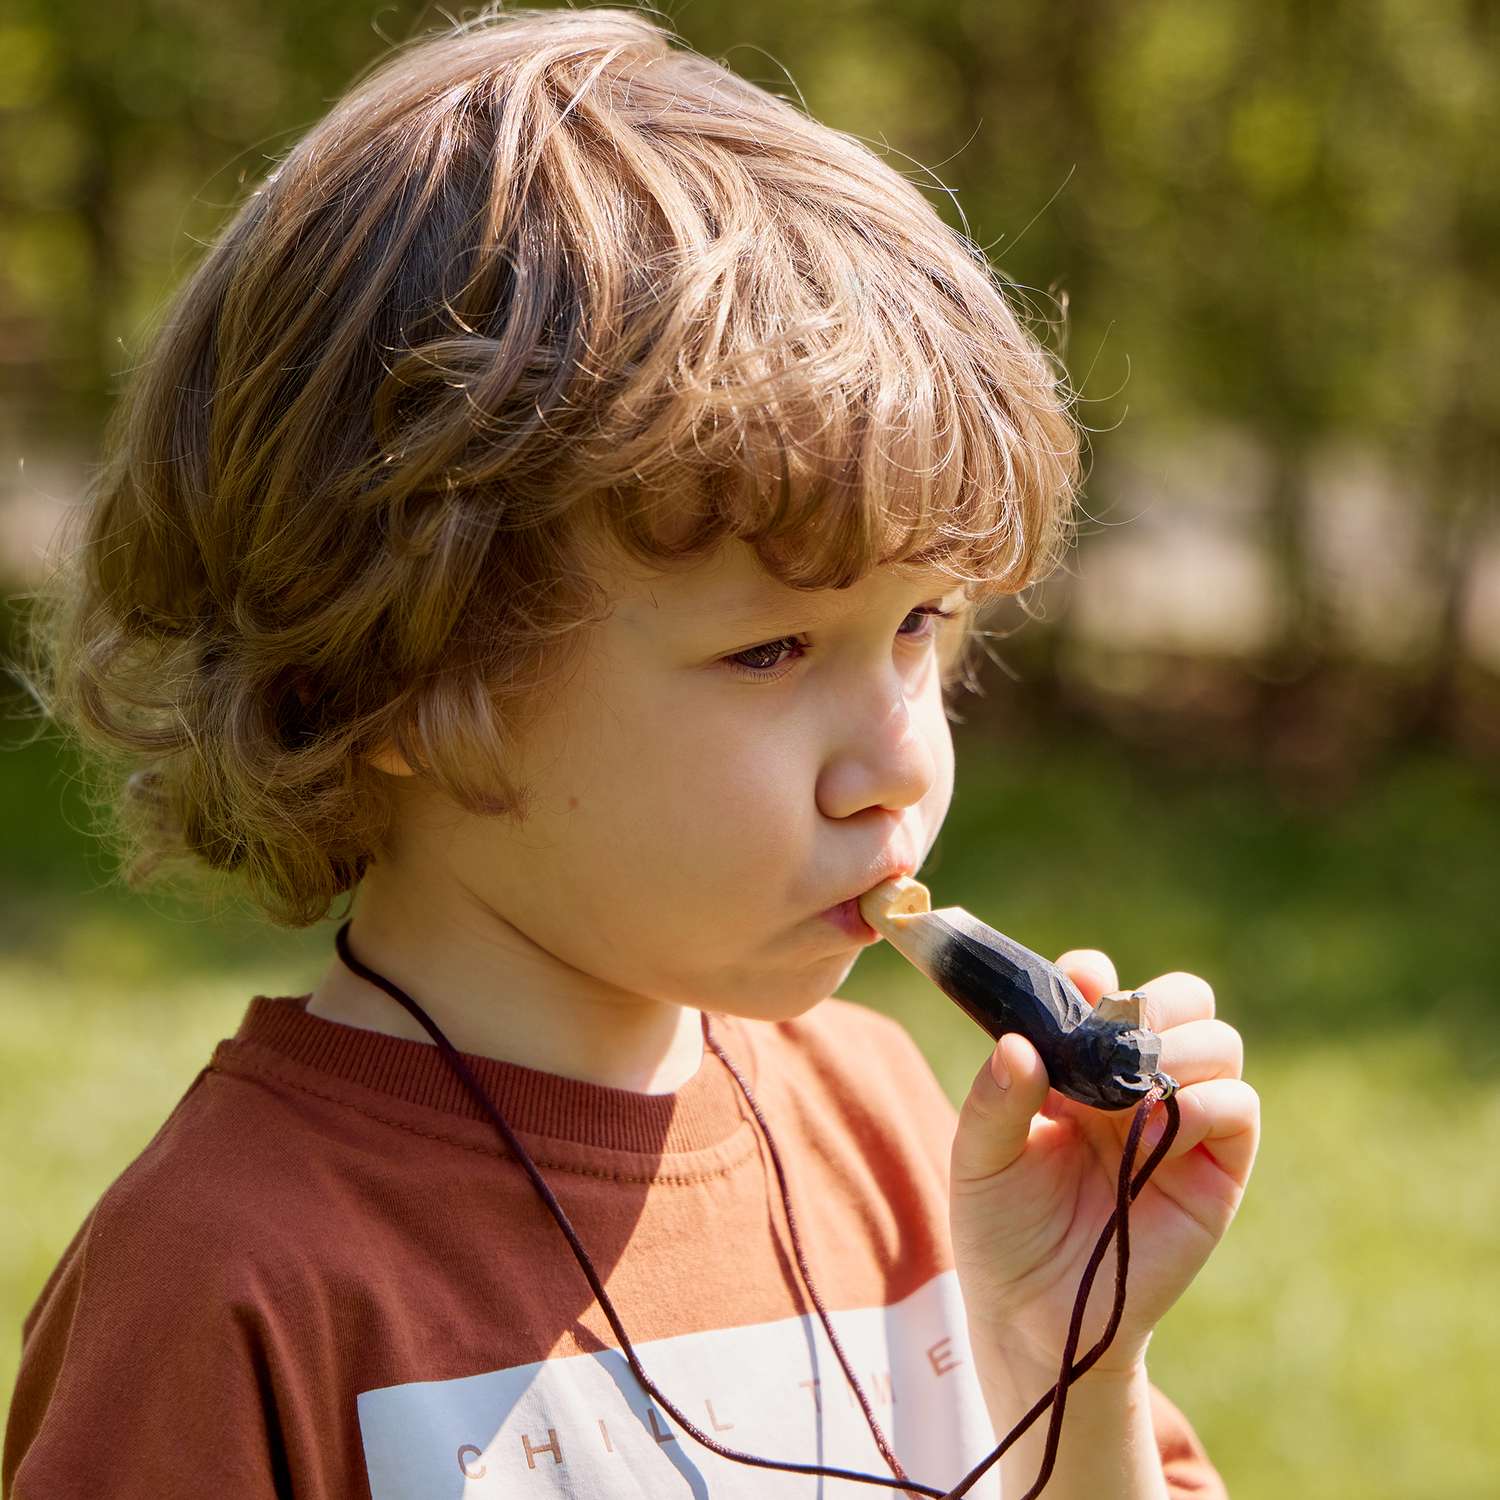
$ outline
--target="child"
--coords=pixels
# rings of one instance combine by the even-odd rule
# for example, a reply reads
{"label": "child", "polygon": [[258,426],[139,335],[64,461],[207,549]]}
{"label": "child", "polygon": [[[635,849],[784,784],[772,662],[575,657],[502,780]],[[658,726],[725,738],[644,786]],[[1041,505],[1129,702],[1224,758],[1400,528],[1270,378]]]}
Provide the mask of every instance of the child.
{"label": "child", "polygon": [[[240,877],[270,921],[306,927],[358,895],[312,995],[255,998],[152,1140],[90,1211],[29,1313],[3,1454],[7,1497],[283,1497],[943,1495],[1053,1385],[1083,1265],[1110,1211],[1127,1117],[1072,1105],[1017,1035],[995,1048],[957,1115],[903,1028],[833,994],[873,934],[853,900],[892,874],[918,872],[949,809],[954,765],[945,706],[977,608],[1046,574],[1068,534],[1079,450],[1058,378],[975,251],[881,158],[698,55],[633,10],[493,11],[400,51],[331,109],[246,203],[177,301],[115,424],[111,455],[45,626],[51,711],[135,765],[119,799],[134,883],[175,854]],[[1150,1331],[1228,1228],[1254,1159],[1258,1106],[1207,984],[1179,972],[1144,986],[1183,1113],[1180,1137],[1132,1209],[1130,1301],[1108,1353],[1071,1388],[1049,1497],[1224,1494],[1188,1421],[1146,1378]],[[967,1492],[1020,1496],[1039,1468],[1041,1421]],[[1105,955],[1077,949],[1061,961],[1094,1002],[1117,981]],[[1103,1328],[1108,1287],[1091,1300],[1082,1349]]]}

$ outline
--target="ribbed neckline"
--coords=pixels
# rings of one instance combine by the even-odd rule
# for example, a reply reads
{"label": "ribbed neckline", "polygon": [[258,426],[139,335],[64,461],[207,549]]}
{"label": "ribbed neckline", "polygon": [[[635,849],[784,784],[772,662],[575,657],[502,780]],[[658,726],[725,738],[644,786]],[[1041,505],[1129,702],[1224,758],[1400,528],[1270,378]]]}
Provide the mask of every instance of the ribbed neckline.
{"label": "ribbed neckline", "polygon": [[[515,1130],[605,1149],[659,1155],[705,1150],[726,1141],[749,1117],[743,1093],[718,1057],[707,1047],[695,1075],[673,1094],[646,1094],[571,1078],[468,1052],[459,1053],[508,1124]],[[308,996],[254,996],[234,1037],[220,1042],[213,1061],[237,1071],[255,1071],[257,1057],[269,1052],[304,1069],[419,1106],[493,1126],[460,1077],[434,1045],[345,1024],[306,1012]],[[708,1020],[714,1037],[754,1089],[756,1080],[755,1060],[743,1025],[734,1017],[712,1012]]]}

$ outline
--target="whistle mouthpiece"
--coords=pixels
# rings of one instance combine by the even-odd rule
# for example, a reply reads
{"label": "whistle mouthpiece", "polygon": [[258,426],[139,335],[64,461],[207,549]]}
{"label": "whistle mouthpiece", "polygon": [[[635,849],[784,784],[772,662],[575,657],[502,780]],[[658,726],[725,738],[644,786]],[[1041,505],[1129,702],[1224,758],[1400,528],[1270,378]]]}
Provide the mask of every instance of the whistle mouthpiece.
{"label": "whistle mouthpiece", "polygon": [[900,918],[931,912],[930,893],[925,885],[909,876],[897,876],[883,882],[859,898],[858,903],[861,914],[868,923],[894,943],[907,924],[901,923]]}
{"label": "whistle mouthpiece", "polygon": [[959,912],[960,908],[948,908],[936,913],[932,912],[929,888],[909,876],[898,876],[885,881],[859,898],[858,905],[864,920],[931,981],[939,984],[944,952],[951,939],[951,924],[943,919]]}
{"label": "whistle mouthpiece", "polygon": [[1052,1087],[1081,1102],[1102,1109],[1124,1109],[1137,1103],[1150,1090],[1160,1057],[1160,1039],[1142,1025],[1142,992],[1116,993],[1091,1006],[1068,976],[1045,958],[990,927],[959,906],[932,910],[928,888],[907,875],[884,881],[857,900],[863,919],[995,1039],[1008,1030],[1023,1033],[1043,1058]]}

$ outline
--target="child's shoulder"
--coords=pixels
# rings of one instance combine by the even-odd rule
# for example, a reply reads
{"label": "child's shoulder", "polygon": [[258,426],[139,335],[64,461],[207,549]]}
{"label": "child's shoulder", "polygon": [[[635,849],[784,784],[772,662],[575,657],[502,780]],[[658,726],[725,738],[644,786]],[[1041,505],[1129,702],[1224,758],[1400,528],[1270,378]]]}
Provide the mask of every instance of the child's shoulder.
{"label": "child's shoulder", "polygon": [[280,1058],[258,1055],[234,1039],[223,1040],[145,1144],[100,1194],[63,1258],[77,1258],[90,1283],[137,1291],[142,1298],[201,1298],[203,1305],[232,1306],[261,1297],[268,1278],[279,1283],[298,1277],[300,1268],[328,1258],[327,1212],[346,1145],[324,1121],[340,1112],[322,1109],[296,1075],[282,1079]]}
{"label": "child's shoulder", "polygon": [[294,1139],[258,1101],[247,1101],[242,1081],[224,1077],[212,1063],[205,1065],[146,1144],[101,1194],[85,1225],[89,1255],[144,1260],[181,1277],[191,1272],[226,1283],[246,1264],[283,1239],[298,1220],[286,1200],[286,1189],[297,1181]]}
{"label": "child's shoulder", "polygon": [[265,1246],[274,1240],[274,1222],[258,1221],[244,1183],[255,1176],[259,1151],[255,1129],[235,1130],[225,1118],[210,1066],[204,1066],[147,1143],[103,1190],[78,1226],[24,1321],[25,1335],[41,1320],[50,1325],[103,1315],[123,1329],[164,1339],[169,1329],[230,1315],[256,1281]]}
{"label": "child's shoulder", "polygon": [[245,1475],[265,1464],[271,1423],[266,1349],[284,1338],[286,1328],[319,1329],[319,1242],[338,1242],[337,1225],[314,1210],[318,1179],[299,1189],[294,1164],[298,1131],[277,1132],[275,1112],[255,1098],[252,1084],[222,1074],[205,1064],[146,1144],[102,1191],[77,1228],[22,1321],[22,1354],[7,1432],[7,1463],[24,1466],[17,1493],[77,1494],[77,1471],[68,1467],[81,1441],[98,1442],[133,1480],[120,1493],[177,1493],[171,1434],[187,1429],[213,1431],[216,1463],[224,1473]]}

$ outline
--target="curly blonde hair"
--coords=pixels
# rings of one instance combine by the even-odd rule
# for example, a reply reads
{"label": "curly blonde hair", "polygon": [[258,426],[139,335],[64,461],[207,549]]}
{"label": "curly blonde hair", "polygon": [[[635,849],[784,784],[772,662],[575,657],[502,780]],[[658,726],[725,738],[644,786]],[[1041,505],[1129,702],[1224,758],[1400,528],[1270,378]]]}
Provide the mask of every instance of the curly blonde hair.
{"label": "curly blonde hair", "polygon": [[651,568],[688,565],[736,537],[786,586],[845,588],[879,565],[934,567],[965,583],[969,604],[941,650],[944,692],[967,670],[976,610],[1050,573],[1071,536],[1081,446],[1061,365],[1022,325],[980,249],[945,224],[917,187],[863,144],[690,50],[646,15],[619,8],[486,11],[453,29],[404,44],[352,88],[256,187],[172,303],[108,425],[105,459],[32,611],[27,662],[34,697],[90,754],[127,884],[137,890],[169,859],[239,876],[261,914],[287,928],[315,924],[378,856],[392,820],[392,781],[368,757],[389,745],[436,788],[473,814],[524,817],[528,793],[505,769],[529,702],[553,683],[608,602],[582,563],[591,538],[606,537]]}

